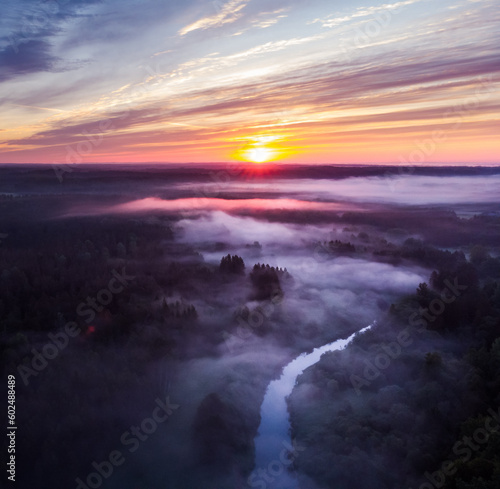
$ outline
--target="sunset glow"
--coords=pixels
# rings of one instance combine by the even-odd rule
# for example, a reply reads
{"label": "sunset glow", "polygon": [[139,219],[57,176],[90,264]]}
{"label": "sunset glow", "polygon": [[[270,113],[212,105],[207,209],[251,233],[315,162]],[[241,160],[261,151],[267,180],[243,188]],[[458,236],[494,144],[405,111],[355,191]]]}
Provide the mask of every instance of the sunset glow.
{"label": "sunset glow", "polygon": [[[408,0],[389,3],[370,0],[339,4],[318,0],[312,2],[248,0],[170,2],[151,0],[124,9],[114,1],[55,2],[55,9],[45,9],[43,1],[31,10],[28,0],[6,4],[2,16],[8,30],[0,44],[2,111],[0,118],[0,162],[39,162],[65,164],[105,162],[227,162],[231,161],[301,163],[497,164],[500,145],[498,134],[498,107],[500,103],[499,11],[494,0],[442,1]],[[27,12],[44,19],[43,24],[31,22]]]}
{"label": "sunset glow", "polygon": [[257,163],[261,163],[269,161],[272,157],[273,152],[269,149],[264,147],[256,147],[251,149],[247,153],[248,157],[251,162]]}
{"label": "sunset glow", "polygon": [[232,156],[234,159],[259,164],[267,162],[283,160],[290,157],[290,155],[283,146],[284,136],[278,135],[257,135],[243,138],[243,143]]}

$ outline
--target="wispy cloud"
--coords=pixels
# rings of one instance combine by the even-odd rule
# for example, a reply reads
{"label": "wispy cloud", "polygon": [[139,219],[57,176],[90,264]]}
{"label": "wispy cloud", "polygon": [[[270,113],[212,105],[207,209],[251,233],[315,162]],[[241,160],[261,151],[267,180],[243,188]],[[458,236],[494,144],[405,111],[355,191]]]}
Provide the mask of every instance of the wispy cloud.
{"label": "wispy cloud", "polygon": [[316,23],[320,23],[323,27],[328,28],[334,27],[353,20],[354,19],[362,17],[372,16],[384,11],[393,13],[402,7],[414,4],[424,0],[406,0],[390,4],[385,4],[377,6],[359,7],[352,13],[344,16],[340,16],[333,14],[327,16],[323,18],[317,18],[310,22],[311,24]]}
{"label": "wispy cloud", "polygon": [[199,29],[203,30],[235,22],[237,20],[242,16],[241,10],[245,8],[249,2],[249,0],[230,0],[221,6],[217,3],[213,2],[214,7],[219,10],[216,14],[202,18],[186,26],[179,31],[179,35],[183,36],[191,32]]}

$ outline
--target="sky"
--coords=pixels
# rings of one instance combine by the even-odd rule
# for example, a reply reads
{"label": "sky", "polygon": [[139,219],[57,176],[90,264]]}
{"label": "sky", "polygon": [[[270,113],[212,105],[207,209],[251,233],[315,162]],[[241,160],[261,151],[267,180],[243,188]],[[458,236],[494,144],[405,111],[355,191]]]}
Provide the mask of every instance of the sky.
{"label": "sky", "polygon": [[499,165],[500,51],[500,11],[497,0],[405,0],[388,3],[371,0],[337,1],[327,0],[45,0],[0,0],[0,163],[40,163],[65,164],[144,162],[198,163],[242,161],[316,164],[438,164]]}

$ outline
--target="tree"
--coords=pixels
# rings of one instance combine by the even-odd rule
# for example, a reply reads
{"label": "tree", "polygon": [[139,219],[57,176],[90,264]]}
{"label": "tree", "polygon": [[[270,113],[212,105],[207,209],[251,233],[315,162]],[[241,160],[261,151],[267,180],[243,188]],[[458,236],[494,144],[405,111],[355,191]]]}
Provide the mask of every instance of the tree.
{"label": "tree", "polygon": [[203,464],[207,464],[216,469],[226,471],[232,464],[227,462],[233,461],[241,454],[248,454],[251,449],[251,436],[242,416],[231,404],[222,400],[217,393],[211,393],[204,398],[197,410],[193,424],[193,440],[198,453],[199,461]]}
{"label": "tree", "polygon": [[125,258],[126,256],[126,250],[125,245],[121,242],[119,242],[116,247],[117,255],[120,258]]}
{"label": "tree", "polygon": [[243,259],[237,255],[232,256],[229,254],[222,258],[219,267],[221,272],[240,275],[244,274],[245,266]]}
{"label": "tree", "polygon": [[251,273],[250,277],[255,290],[255,295],[254,299],[259,300],[266,300],[271,299],[282,292],[279,275],[288,275],[288,272],[279,268],[271,267],[267,264],[265,265],[255,264]]}
{"label": "tree", "polygon": [[425,283],[420,283],[416,291],[418,297],[427,298],[429,295],[429,291],[427,283],[423,282]]}
{"label": "tree", "polygon": [[442,363],[442,359],[441,355],[437,352],[430,352],[425,355],[425,363],[427,367],[433,367],[440,366]]}
{"label": "tree", "polygon": [[479,245],[475,245],[471,248],[470,255],[470,261],[473,265],[478,266],[482,264],[485,261],[490,258],[490,256],[486,249],[483,246]]}

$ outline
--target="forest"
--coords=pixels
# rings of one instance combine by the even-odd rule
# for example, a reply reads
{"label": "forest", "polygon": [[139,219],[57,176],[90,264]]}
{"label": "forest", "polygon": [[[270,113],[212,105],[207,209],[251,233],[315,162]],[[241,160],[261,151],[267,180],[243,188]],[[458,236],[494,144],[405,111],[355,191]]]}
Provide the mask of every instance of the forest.
{"label": "forest", "polygon": [[[299,377],[297,386],[289,400],[294,436],[297,442],[308,447],[294,462],[299,468],[328,486],[345,487],[401,487],[401,479],[409,487],[458,489],[497,488],[500,482],[500,395],[500,289],[498,263],[481,246],[471,250],[470,261],[458,254],[448,261],[438,260],[428,282],[420,283],[414,294],[409,294],[392,304],[386,315],[369,331],[357,337],[346,351],[328,353]],[[488,418],[492,426],[489,431],[484,428]],[[318,459],[331,461],[330,465],[318,463]]]}
{"label": "forest", "polygon": [[[342,488],[390,489],[399,488],[491,489],[500,486],[500,436],[493,427],[500,416],[500,219],[496,202],[467,202],[467,181],[456,201],[410,205],[394,204],[394,193],[385,202],[330,197],[332,207],[313,209],[309,206],[330,174],[304,179],[300,169],[264,177],[297,187],[295,207],[283,208],[278,194],[259,179],[248,181],[242,175],[207,199],[207,209],[191,205],[206,174],[146,171],[138,180],[134,172],[74,172],[61,185],[49,170],[4,170],[0,190],[0,337],[5,375],[16,376],[18,486],[22,488],[93,487],[136,489],[214,487],[251,487],[249,477],[256,468],[255,437],[259,435],[260,409],[268,385],[293,358],[373,324],[344,350],[328,353],[301,374],[288,401],[293,442],[302,447],[290,466],[305,489]],[[342,180],[355,178],[362,188],[384,185],[383,167],[376,176],[341,172],[327,184],[342,193]],[[246,186],[258,188],[277,206],[251,207],[246,201]],[[171,406],[152,428],[149,423],[158,406]],[[120,461],[108,475],[99,472],[111,459]],[[446,174],[411,177],[441,179],[446,187]],[[227,209],[226,202],[245,204]]]}

